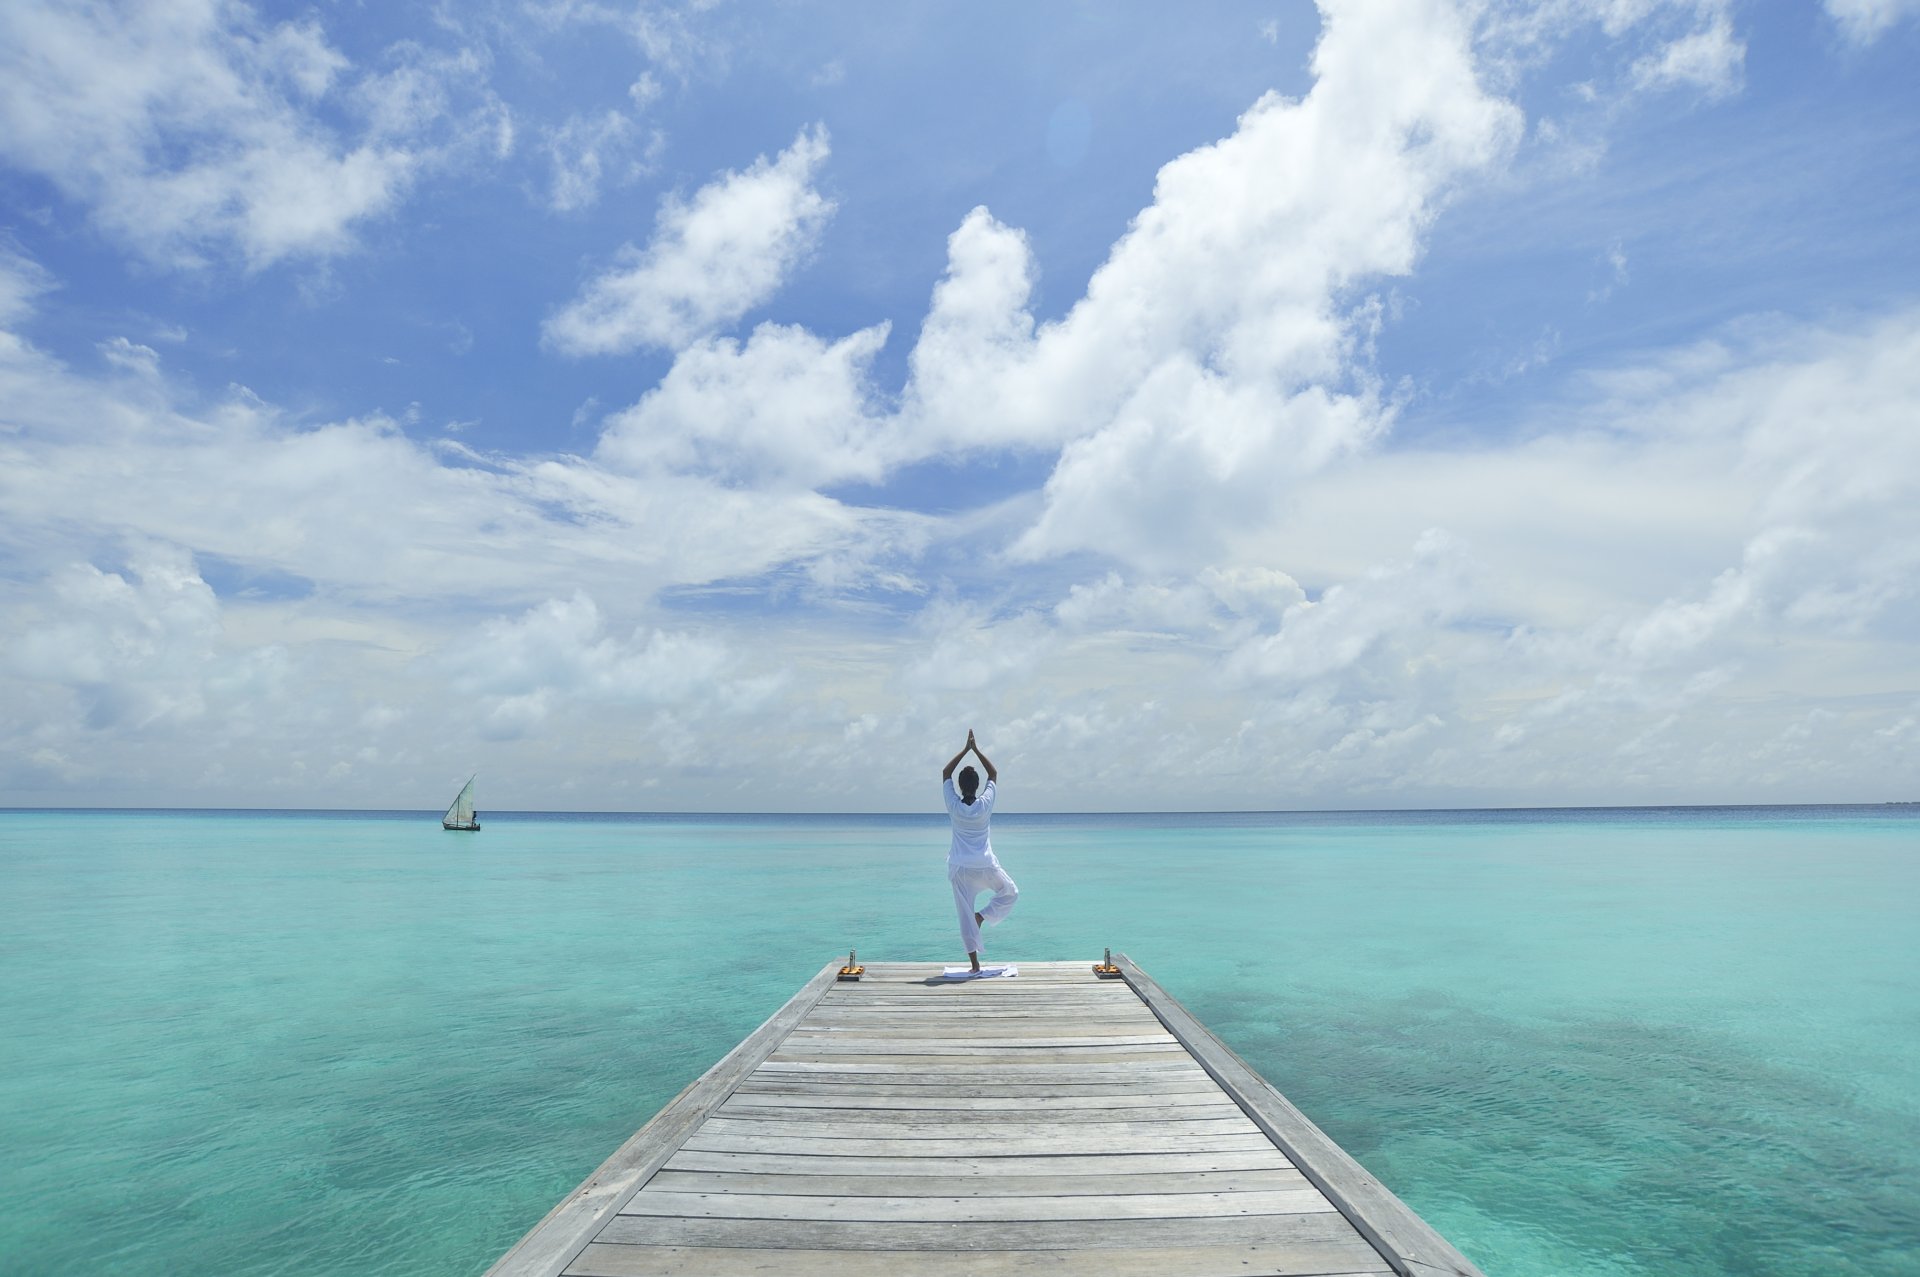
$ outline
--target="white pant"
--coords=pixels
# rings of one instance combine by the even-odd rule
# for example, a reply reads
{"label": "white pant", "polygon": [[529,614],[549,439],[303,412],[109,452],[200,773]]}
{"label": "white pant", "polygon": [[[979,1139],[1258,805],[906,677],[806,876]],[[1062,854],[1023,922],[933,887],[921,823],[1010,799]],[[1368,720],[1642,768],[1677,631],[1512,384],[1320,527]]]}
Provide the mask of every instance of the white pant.
{"label": "white pant", "polygon": [[982,865],[949,866],[949,878],[954,891],[964,949],[971,954],[977,954],[982,948],[980,925],[975,918],[975,900],[980,892],[990,890],[994,892],[993,900],[981,911],[987,923],[997,923],[1011,911],[1018,897],[1017,887],[996,862]]}

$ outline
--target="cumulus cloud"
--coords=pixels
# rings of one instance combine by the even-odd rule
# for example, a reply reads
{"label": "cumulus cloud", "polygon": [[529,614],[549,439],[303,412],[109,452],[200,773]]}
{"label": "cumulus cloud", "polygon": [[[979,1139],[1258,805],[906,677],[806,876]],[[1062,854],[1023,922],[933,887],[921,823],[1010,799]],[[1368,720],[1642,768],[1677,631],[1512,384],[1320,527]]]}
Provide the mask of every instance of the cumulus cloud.
{"label": "cumulus cloud", "polygon": [[723,709],[744,699],[725,677],[732,660],[724,644],[698,634],[639,628],[623,639],[611,633],[596,604],[584,592],[565,599],[550,599],[515,617],[488,621],[473,640],[458,645],[443,658],[452,685],[483,717],[483,736],[511,740],[538,728],[556,707],[574,701],[594,706],[653,707],[699,702],[710,709]]}
{"label": "cumulus cloud", "polygon": [[[1307,98],[1262,97],[1227,138],[1166,164],[1153,196],[1064,319],[1037,327],[1029,306],[1036,268],[1025,235],[976,207],[948,239],[948,264],[911,353],[899,409],[877,426],[853,385],[875,329],[837,343],[763,329],[744,350],[716,342],[678,362],[669,383],[618,420],[607,455],[689,456],[691,428],[730,472],[805,473],[796,460],[813,454],[815,482],[871,477],[930,457],[999,449],[1059,451],[1038,518],[1016,548],[1028,560],[1086,550],[1158,567],[1216,552],[1231,529],[1265,520],[1279,490],[1379,437],[1393,411],[1372,380],[1366,354],[1380,311],[1363,286],[1413,269],[1425,229],[1457,182],[1497,161],[1517,136],[1518,112],[1479,85],[1466,24],[1438,3],[1388,15],[1370,5],[1329,5]],[[771,189],[784,216],[819,199],[805,183],[825,139],[807,133],[779,161],[721,179],[685,206],[668,209],[657,242],[548,323],[547,340],[574,353],[689,341],[765,296],[779,272],[761,269],[765,285],[714,288],[697,245],[729,241],[691,228],[734,208],[740,188]],[[775,402],[751,414],[742,405],[787,387],[804,387],[794,412]],[[692,411],[668,414],[697,383],[712,426]],[[829,386],[835,412],[806,413]]]}
{"label": "cumulus cloud", "polygon": [[798,327],[761,325],[744,345],[727,338],[707,339],[680,353],[666,377],[636,405],[608,420],[595,459],[624,471],[668,470],[707,475],[731,485],[753,487],[815,487],[848,480],[877,480],[884,472],[883,427],[868,407],[867,370],[888,335],[884,324],[829,343]]}
{"label": "cumulus cloud", "polygon": [[660,208],[653,238],[645,249],[625,248],[615,265],[589,281],[578,297],[546,320],[543,339],[553,348],[572,355],[621,353],[646,346],[674,349],[731,323],[768,299],[813,246],[835,205],[812,185],[830,150],[825,128],[803,129],[792,145],[771,160],[763,155],[745,170],[727,172],[684,201],[670,197]]}
{"label": "cumulus cloud", "polygon": [[[1233,135],[1163,167],[1151,206],[1138,217],[1064,322],[1039,334],[1035,356],[1050,385],[1065,387],[1094,427],[1069,443],[1047,485],[1047,508],[1020,546],[1030,556],[1085,548],[1161,562],[1169,537],[1182,554],[1210,549],[1226,529],[1259,520],[1279,489],[1378,436],[1392,415],[1370,380],[1362,352],[1378,313],[1355,287],[1413,269],[1424,230],[1455,183],[1499,159],[1517,136],[1518,113],[1478,84],[1466,28],[1440,5],[1390,15],[1372,6],[1329,6],[1311,93],[1298,102],[1269,94],[1244,115]],[[1145,498],[1155,518],[1135,518]]]}
{"label": "cumulus cloud", "polygon": [[1429,530],[1416,541],[1411,561],[1376,567],[1357,579],[1333,586],[1318,600],[1301,599],[1288,608],[1276,630],[1244,642],[1232,655],[1229,671],[1236,676],[1265,683],[1302,686],[1352,670],[1383,645],[1410,634],[1423,643],[1437,627],[1453,619],[1468,603],[1463,552],[1445,533]]}
{"label": "cumulus cloud", "polygon": [[139,731],[156,725],[191,722],[206,716],[210,702],[277,678],[285,655],[277,646],[236,652],[223,636],[219,605],[186,551],[176,546],[145,544],[135,547],[124,573],[106,571],[87,563],[68,564],[50,578],[40,616],[12,637],[7,658],[12,676],[67,688],[87,729]]}

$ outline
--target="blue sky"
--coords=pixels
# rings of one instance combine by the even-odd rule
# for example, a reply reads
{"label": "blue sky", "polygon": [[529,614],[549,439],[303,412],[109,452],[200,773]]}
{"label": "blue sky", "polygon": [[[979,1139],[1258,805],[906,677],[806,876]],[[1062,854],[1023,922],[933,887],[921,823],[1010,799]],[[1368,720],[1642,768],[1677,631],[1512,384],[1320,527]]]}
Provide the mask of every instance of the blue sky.
{"label": "blue sky", "polygon": [[914,809],[971,725],[1026,810],[1910,799],[1920,753],[1920,254],[1920,6],[1908,1],[1087,5],[513,3],[277,6],[156,0],[140,4],[10,4],[0,16],[0,747],[0,805],[433,806],[478,769],[484,807],[718,810]]}

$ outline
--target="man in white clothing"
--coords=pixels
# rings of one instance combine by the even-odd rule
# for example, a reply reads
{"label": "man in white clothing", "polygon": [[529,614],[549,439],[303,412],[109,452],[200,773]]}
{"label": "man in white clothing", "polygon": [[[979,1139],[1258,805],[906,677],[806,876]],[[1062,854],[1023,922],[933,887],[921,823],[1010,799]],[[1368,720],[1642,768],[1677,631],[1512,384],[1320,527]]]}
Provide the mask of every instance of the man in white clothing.
{"label": "man in white clothing", "polygon": [[[965,746],[946,766],[942,774],[945,806],[951,818],[952,834],[948,860],[948,874],[954,893],[962,937],[973,971],[980,971],[981,924],[996,923],[1009,913],[1017,900],[1017,888],[998,863],[990,843],[990,820],[996,796],[997,769],[980,750],[970,729]],[[959,771],[957,791],[954,784],[955,769],[970,750],[975,754],[988,776],[983,790],[979,787],[979,776],[971,766]],[[995,894],[984,910],[976,911],[975,904],[979,893],[990,890]]]}

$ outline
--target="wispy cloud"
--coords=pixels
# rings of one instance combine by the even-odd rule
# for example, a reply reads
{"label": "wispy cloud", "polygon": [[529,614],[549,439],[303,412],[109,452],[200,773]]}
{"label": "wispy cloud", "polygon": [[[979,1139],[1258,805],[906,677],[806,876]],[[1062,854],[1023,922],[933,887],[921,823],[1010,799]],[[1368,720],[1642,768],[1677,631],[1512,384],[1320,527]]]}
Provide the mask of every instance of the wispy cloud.
{"label": "wispy cloud", "polygon": [[[359,78],[316,21],[268,23],[243,4],[216,6],[167,0],[78,7],[29,0],[0,9],[0,158],[41,175],[86,210],[103,232],[155,264],[189,268],[232,253],[253,270],[290,258],[331,256],[353,248],[355,226],[391,212],[435,155],[425,132],[449,113],[448,84],[473,79],[481,68],[472,56],[441,58],[403,49],[391,70]],[[349,93],[367,121],[357,136],[329,123],[323,104],[340,100]]]}
{"label": "wispy cloud", "polygon": [[1915,0],[1823,0],[1825,10],[1849,41],[1857,45],[1871,44],[1898,22],[1920,17],[1920,3]]}

